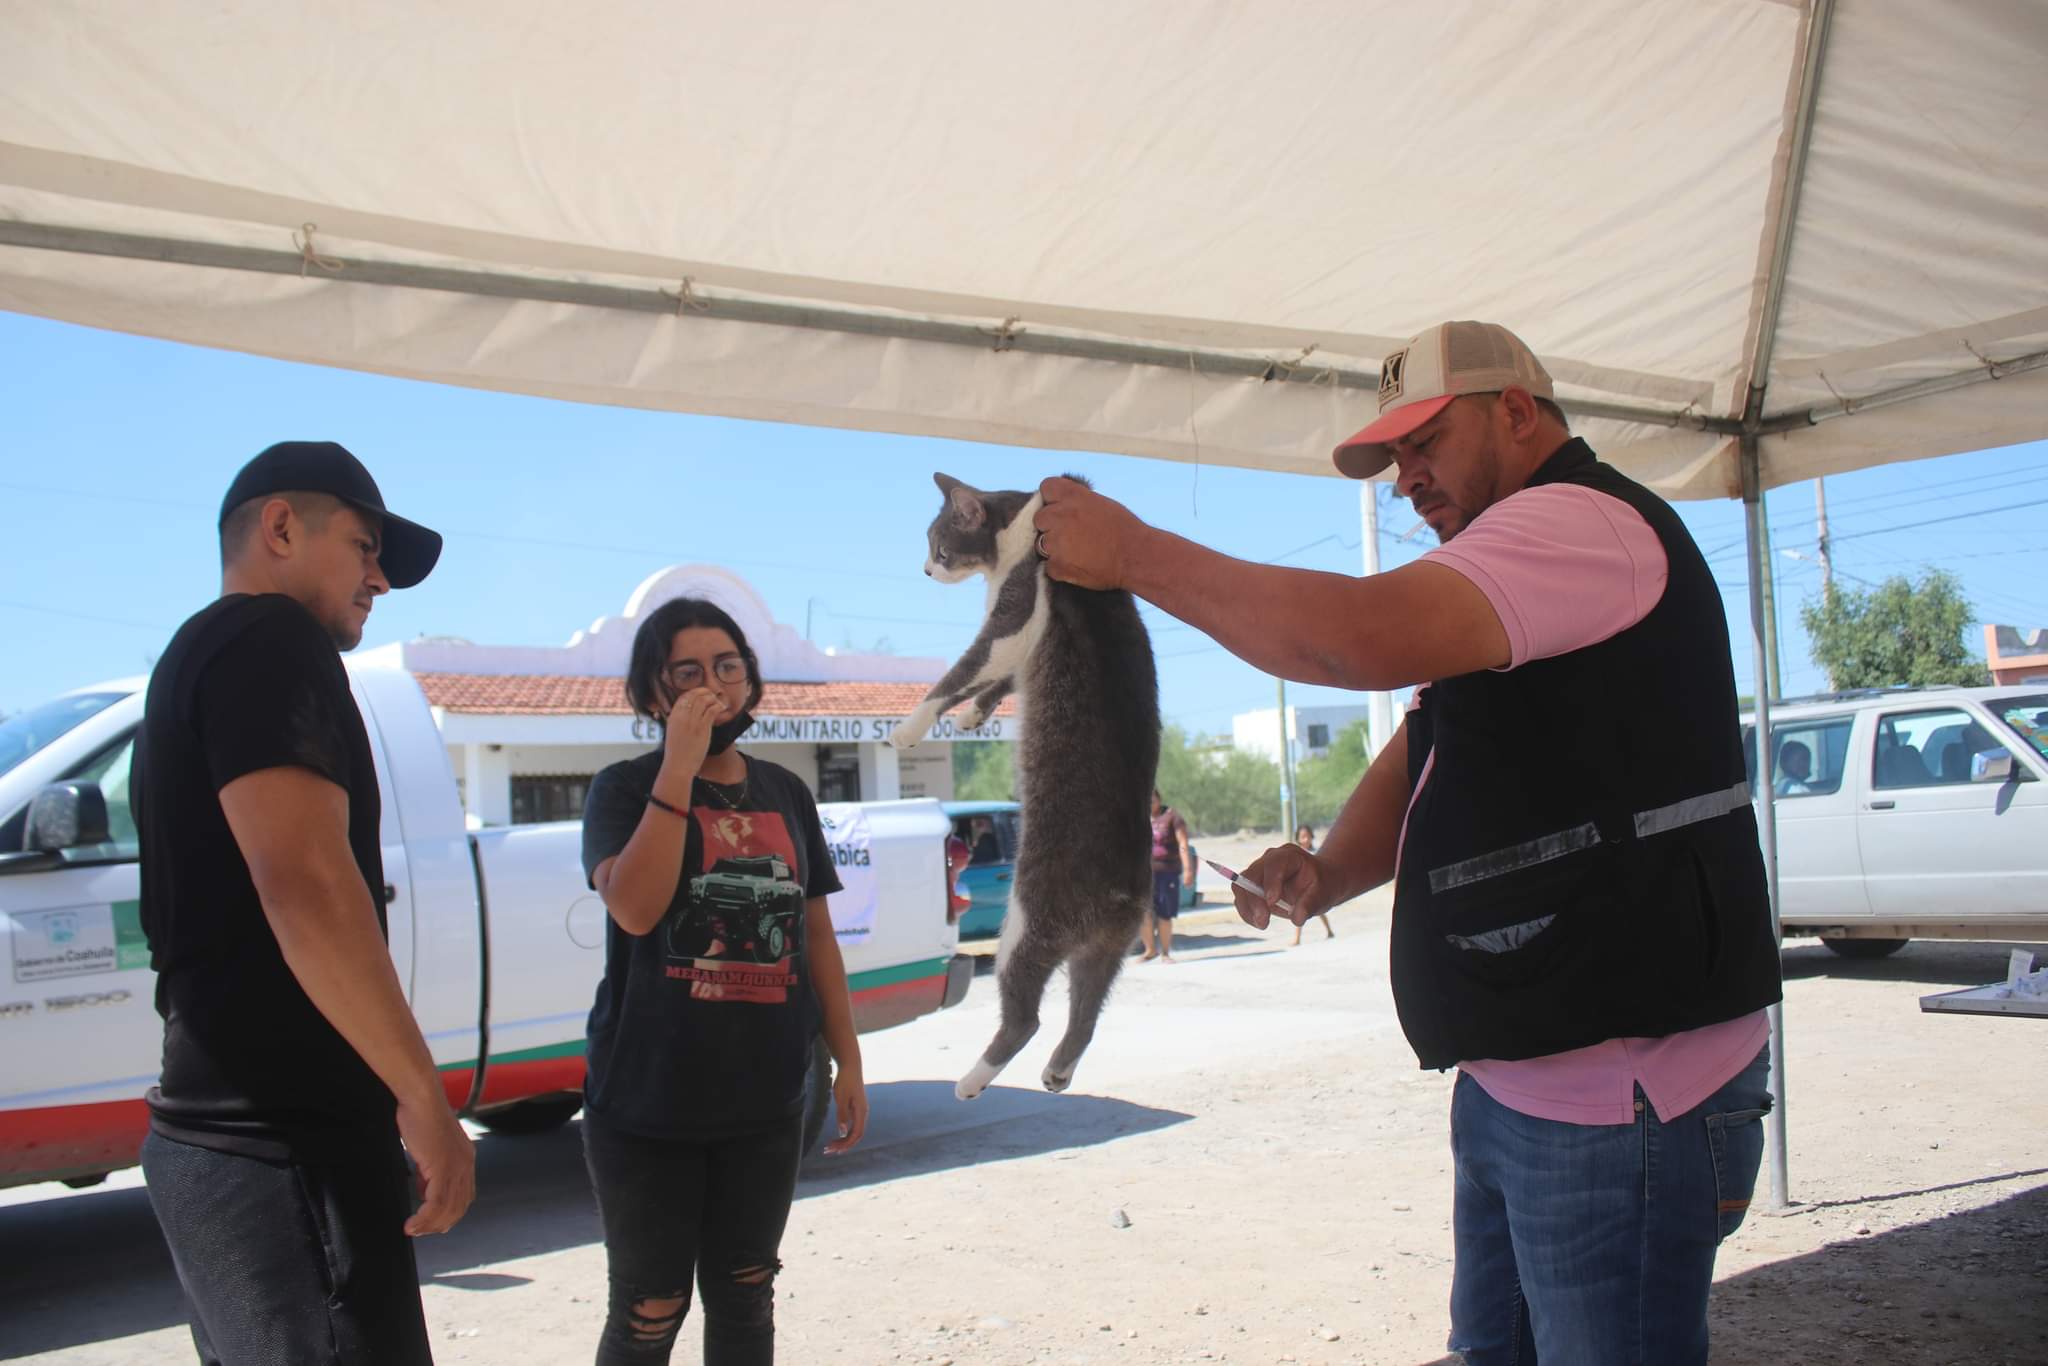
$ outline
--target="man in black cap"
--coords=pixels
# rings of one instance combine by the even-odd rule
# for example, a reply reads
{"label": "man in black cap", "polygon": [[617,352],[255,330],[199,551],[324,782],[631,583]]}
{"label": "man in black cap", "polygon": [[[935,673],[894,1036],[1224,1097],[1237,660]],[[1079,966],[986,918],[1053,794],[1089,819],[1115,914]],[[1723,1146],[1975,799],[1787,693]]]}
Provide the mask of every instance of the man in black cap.
{"label": "man in black cap", "polygon": [[[441,536],[387,512],[374,480],[349,452],[334,442],[284,442],[256,455],[233,480],[221,510],[222,595],[179,628],[150,679],[134,785],[142,870],[141,914],[158,976],[157,1005],[166,1027],[160,1084],[147,1094],[152,1124],[142,1152],[150,1196],[192,1307],[194,1340],[203,1362],[430,1362],[410,1236],[444,1231],[461,1218],[474,1193],[474,1149],[453,1114],[387,952],[378,787],[369,740],[337,652],[357,645],[376,596],[421,582],[440,555]],[[414,1211],[406,1152],[419,1169],[422,1201]]]}

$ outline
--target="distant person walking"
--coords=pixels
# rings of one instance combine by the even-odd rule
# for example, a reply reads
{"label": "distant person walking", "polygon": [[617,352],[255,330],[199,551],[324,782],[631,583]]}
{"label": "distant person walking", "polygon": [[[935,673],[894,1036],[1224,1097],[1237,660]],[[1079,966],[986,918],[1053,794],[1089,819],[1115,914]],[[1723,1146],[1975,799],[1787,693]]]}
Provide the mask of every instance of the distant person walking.
{"label": "distant person walking", "polygon": [[[431,1362],[410,1235],[444,1232],[462,1217],[474,1193],[474,1148],[453,1113],[387,950],[380,797],[369,740],[338,653],[358,644],[376,596],[424,580],[441,553],[440,535],[387,513],[372,476],[339,444],[287,441],[262,451],[233,479],[220,512],[222,595],[178,629],[151,676],[133,786],[141,862],[141,907],[165,1029],[160,1082],[147,1093],[151,1129],[141,1151],[148,1192],[191,1309],[194,1345],[204,1363],[406,1365]],[[424,1198],[415,1212],[406,1152],[418,1167]]]}
{"label": "distant person walking", "polygon": [[[1294,838],[1294,844],[1306,853],[1313,853],[1315,849],[1315,832],[1311,825],[1304,823],[1297,828]],[[1320,922],[1325,930],[1327,938],[1334,938],[1334,929],[1330,926],[1326,912],[1316,912],[1313,918]],[[1304,923],[1297,923],[1294,927],[1292,946],[1300,946]]]}
{"label": "distant person walking", "polygon": [[1141,937],[1144,949],[1139,961],[1159,960],[1171,963],[1172,925],[1179,909],[1183,874],[1191,883],[1196,875],[1186,822],[1179,813],[1164,804],[1157,789],[1153,790],[1151,802],[1153,893],[1153,914],[1141,922]]}

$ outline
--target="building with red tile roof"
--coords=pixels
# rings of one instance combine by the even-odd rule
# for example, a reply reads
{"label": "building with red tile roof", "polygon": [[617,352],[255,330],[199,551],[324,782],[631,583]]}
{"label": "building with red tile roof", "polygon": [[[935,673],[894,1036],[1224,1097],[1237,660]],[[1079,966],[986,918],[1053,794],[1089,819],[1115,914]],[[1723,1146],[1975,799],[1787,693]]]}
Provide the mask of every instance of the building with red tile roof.
{"label": "building with red tile roof", "polygon": [[638,586],[619,615],[601,618],[559,647],[489,646],[449,637],[423,638],[367,652],[414,673],[433,711],[473,825],[503,825],[579,817],[589,778],[606,765],[644,752],[660,740],[656,728],[632,714],[622,685],[633,634],[648,611],[678,596],[706,597],[733,615],[761,662],[765,693],[742,747],[796,772],[822,801],[877,800],[917,796],[952,797],[952,745],[1014,742],[1022,724],[1012,697],[973,732],[942,716],[915,749],[900,752],[886,742],[890,730],[912,712],[950,661],[821,650],[774,616],[743,578],[715,566],[687,565],[660,571]]}

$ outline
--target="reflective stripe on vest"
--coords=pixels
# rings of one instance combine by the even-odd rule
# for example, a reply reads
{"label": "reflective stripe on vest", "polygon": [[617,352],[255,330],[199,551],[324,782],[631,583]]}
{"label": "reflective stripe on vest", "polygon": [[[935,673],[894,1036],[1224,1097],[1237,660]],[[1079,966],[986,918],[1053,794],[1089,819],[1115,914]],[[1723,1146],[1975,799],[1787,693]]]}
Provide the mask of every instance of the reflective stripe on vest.
{"label": "reflective stripe on vest", "polygon": [[[1435,894],[1533,866],[1600,844],[1601,838],[1596,824],[1590,822],[1429,871],[1430,889]],[[1645,838],[1723,816],[1741,808],[1751,800],[1746,780],[1719,792],[1701,795],[1635,814],[1632,824],[1637,838]]]}

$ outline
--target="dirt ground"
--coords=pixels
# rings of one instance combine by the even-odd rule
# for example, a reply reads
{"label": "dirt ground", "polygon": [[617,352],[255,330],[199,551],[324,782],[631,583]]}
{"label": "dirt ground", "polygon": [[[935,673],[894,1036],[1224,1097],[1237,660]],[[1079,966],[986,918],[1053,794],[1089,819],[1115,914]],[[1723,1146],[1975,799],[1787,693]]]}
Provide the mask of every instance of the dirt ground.
{"label": "dirt ground", "polygon": [[[1130,969],[1068,1096],[1035,1089],[1064,1004],[1049,998],[1046,1028],[986,1097],[968,1106],[951,1100],[950,1081],[978,1052],[993,1022],[994,986],[984,975],[958,1010],[864,1040],[877,1123],[868,1146],[806,1175],[785,1241],[778,1316],[783,1362],[1030,1366],[1040,1363],[1432,1363],[1442,1358],[1450,1271],[1449,1076],[1418,1071],[1393,1022],[1385,977],[1387,901],[1371,896],[1333,914],[1334,940],[1312,926],[1298,949],[1285,927],[1259,935],[1214,912],[1184,921],[1176,963]],[[2048,1021],[1922,1014],[1919,995],[2003,977],[2008,946],[1918,942],[1887,961],[1854,964],[1807,940],[1787,952],[1790,1209],[1769,1215],[1767,1164],[1756,1212],[1723,1248],[1711,1313],[1714,1366],[1802,1363],[2048,1363]],[[459,1230],[420,1245],[427,1311],[443,1363],[588,1361],[603,1304],[603,1262],[572,1126],[551,1136],[481,1141],[481,1203]],[[110,1189],[0,1206],[0,1355],[93,1364],[189,1360],[173,1283],[138,1189]],[[694,1316],[674,1359],[699,1360]]]}

